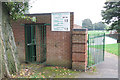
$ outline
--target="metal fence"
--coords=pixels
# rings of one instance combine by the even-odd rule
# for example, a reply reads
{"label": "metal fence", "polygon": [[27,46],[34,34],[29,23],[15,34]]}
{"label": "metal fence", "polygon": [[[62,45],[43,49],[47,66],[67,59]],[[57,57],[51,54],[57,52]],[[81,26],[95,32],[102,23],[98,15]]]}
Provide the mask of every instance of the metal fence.
{"label": "metal fence", "polygon": [[88,59],[88,65],[87,63],[88,68],[97,64],[102,63],[100,62],[104,61],[104,57],[105,43],[105,33],[101,33],[99,34],[88,34],[88,56],[87,61]]}
{"label": "metal fence", "polygon": [[41,63],[46,61],[46,25],[50,25],[48,24],[27,24],[29,25],[25,25],[25,42],[26,46],[25,44],[26,48],[26,62],[34,62]]}
{"label": "metal fence", "polygon": [[45,24],[43,25],[38,25],[36,28],[36,47],[37,61],[41,63],[42,63],[46,61],[46,25]]}

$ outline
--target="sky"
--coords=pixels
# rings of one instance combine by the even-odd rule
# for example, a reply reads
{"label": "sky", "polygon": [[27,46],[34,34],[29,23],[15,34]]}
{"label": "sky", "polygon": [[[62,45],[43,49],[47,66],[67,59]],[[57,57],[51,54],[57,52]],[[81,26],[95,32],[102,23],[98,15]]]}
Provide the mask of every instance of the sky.
{"label": "sky", "polygon": [[60,12],[74,12],[74,24],[77,24],[82,26],[82,20],[87,19],[87,18],[91,19],[92,23],[96,23],[97,22],[102,21],[101,12],[102,9],[103,11],[104,2],[107,0],[35,0],[35,1],[31,3],[32,7],[33,8],[30,8],[29,12],[32,13],[45,13]]}

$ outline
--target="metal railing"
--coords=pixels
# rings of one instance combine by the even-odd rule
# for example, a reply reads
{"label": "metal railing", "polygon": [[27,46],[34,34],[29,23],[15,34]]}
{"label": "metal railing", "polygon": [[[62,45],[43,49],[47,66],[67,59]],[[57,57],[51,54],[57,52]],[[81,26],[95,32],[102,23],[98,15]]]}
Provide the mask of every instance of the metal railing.
{"label": "metal railing", "polygon": [[103,61],[104,61],[104,57],[105,43],[105,33],[101,33],[99,34],[88,34],[88,56],[87,60],[88,62],[87,67],[90,67],[100,63]]}

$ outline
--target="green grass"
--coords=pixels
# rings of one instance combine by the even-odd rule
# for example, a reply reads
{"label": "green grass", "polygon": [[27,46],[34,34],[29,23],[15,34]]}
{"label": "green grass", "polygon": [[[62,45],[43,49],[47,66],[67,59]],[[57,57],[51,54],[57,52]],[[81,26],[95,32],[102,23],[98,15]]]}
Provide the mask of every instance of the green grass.
{"label": "green grass", "polygon": [[[105,51],[116,55],[118,56],[119,55],[118,52],[118,43],[114,44],[109,44],[105,45]],[[120,44],[120,43],[119,42],[119,44]]]}
{"label": "green grass", "polygon": [[[118,43],[114,44],[109,44],[105,45],[105,50],[106,52],[114,54],[118,56],[119,55],[118,52]],[[101,45],[98,45],[92,46],[92,45],[89,47],[100,49],[104,46]],[[119,44],[120,46],[120,43]]]}
{"label": "green grass", "polygon": [[89,47],[93,48],[102,49],[103,49],[103,45],[90,45]]}
{"label": "green grass", "polygon": [[[14,75],[12,75],[12,78],[74,78],[76,73],[80,72],[78,71],[76,71],[62,67],[54,66],[56,67],[48,66],[44,66],[41,64],[23,64],[22,63],[21,68],[18,74]],[[26,72],[26,69],[28,69],[28,72]]]}
{"label": "green grass", "polygon": [[[120,55],[118,53],[118,43],[114,44],[109,44],[105,45],[105,51],[116,55]],[[103,33],[108,34],[109,34],[109,31],[88,31],[88,34],[94,34],[94,35]],[[94,46],[90,45],[90,47],[100,49],[104,48],[103,47],[102,45],[96,45]],[[119,42],[119,44],[120,44],[120,43]]]}
{"label": "green grass", "polygon": [[64,68],[60,67],[62,68],[58,67],[46,67],[42,68],[41,72],[45,72],[41,74],[46,76],[44,77],[51,78],[49,77],[56,78],[71,78],[75,76],[75,75],[73,74],[77,72],[69,69]]}
{"label": "green grass", "polygon": [[103,31],[105,30],[98,31],[100,30],[96,30],[94,31],[88,31],[88,34],[96,34],[100,33],[101,34],[102,33],[109,34],[109,31]]}

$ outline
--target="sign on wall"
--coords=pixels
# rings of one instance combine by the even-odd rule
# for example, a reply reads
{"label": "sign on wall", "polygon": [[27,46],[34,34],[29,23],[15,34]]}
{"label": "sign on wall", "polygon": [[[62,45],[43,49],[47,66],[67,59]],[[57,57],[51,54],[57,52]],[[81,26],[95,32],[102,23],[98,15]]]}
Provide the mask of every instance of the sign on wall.
{"label": "sign on wall", "polygon": [[52,20],[51,19],[52,27],[52,31],[70,31],[70,13],[68,12],[64,12],[60,13],[53,13],[51,14]]}

